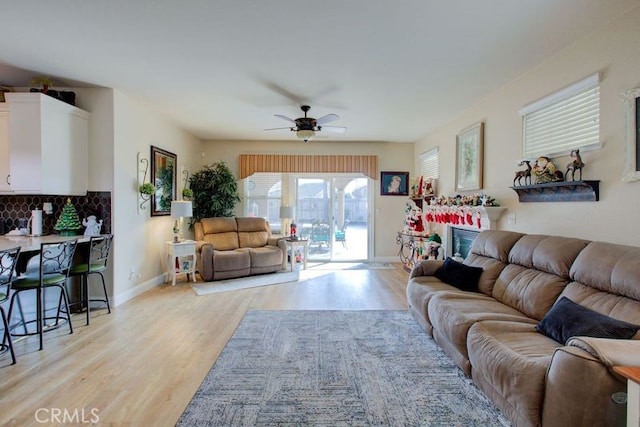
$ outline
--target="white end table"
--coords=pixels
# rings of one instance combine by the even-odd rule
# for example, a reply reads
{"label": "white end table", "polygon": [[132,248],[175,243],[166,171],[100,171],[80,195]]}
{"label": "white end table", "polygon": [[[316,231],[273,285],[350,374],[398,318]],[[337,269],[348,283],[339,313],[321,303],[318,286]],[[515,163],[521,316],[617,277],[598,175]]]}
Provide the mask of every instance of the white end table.
{"label": "white end table", "polygon": [[301,248],[303,249],[303,269],[307,269],[308,246],[309,240],[305,239],[293,240],[285,239],[287,249],[287,253],[284,257],[282,267],[283,271],[286,268],[289,249],[291,253],[290,257],[291,261],[289,262],[291,271],[294,271],[294,267],[296,263],[296,249]]}
{"label": "white end table", "polygon": [[636,427],[640,426],[640,367],[626,367],[614,366],[613,370],[627,379],[627,427]]}
{"label": "white end table", "polygon": [[196,242],[192,240],[186,240],[179,242],[167,241],[167,279],[172,276],[172,286],[175,286],[177,274],[186,273],[188,281],[190,273],[193,281],[196,282],[195,272],[196,254]]}

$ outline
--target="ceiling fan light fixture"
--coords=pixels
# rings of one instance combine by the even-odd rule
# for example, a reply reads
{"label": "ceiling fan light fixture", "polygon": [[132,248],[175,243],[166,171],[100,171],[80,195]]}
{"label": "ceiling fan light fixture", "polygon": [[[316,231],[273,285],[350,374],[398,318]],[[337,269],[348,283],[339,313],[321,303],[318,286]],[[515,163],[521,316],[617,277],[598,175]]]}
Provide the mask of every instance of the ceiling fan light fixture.
{"label": "ceiling fan light fixture", "polygon": [[315,135],[315,131],[311,130],[298,130],[296,133],[297,138],[302,140],[305,142],[307,142],[312,139]]}

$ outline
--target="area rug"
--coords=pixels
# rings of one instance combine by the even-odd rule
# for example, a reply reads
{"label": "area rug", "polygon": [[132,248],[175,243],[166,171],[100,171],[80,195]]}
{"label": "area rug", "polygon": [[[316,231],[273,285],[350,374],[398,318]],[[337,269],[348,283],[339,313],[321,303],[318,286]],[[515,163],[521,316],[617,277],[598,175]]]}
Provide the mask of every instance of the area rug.
{"label": "area rug", "polygon": [[191,287],[198,296],[224,292],[226,292],[271,285],[290,282],[295,282],[299,280],[299,271],[291,272],[280,272],[269,274],[259,275],[240,278],[198,283],[192,284]]}
{"label": "area rug", "polygon": [[509,426],[508,422],[476,387],[430,339],[406,311],[249,311],[242,321],[178,421],[177,426],[209,425],[214,426],[279,426],[283,425],[366,426]]}

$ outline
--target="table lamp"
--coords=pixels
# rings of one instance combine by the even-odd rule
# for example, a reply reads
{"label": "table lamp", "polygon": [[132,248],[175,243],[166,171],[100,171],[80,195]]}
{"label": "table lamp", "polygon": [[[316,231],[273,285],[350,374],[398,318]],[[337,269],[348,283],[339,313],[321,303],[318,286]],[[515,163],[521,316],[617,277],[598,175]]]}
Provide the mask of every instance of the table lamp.
{"label": "table lamp", "polygon": [[291,206],[281,206],[280,209],[280,219],[283,220],[284,225],[283,229],[283,233],[286,237],[289,227],[289,221],[293,219],[295,216],[295,207]]}
{"label": "table lamp", "polygon": [[173,229],[174,237],[174,244],[183,241],[182,230],[182,217],[192,217],[193,213],[192,208],[192,201],[171,201],[171,217],[175,220]]}

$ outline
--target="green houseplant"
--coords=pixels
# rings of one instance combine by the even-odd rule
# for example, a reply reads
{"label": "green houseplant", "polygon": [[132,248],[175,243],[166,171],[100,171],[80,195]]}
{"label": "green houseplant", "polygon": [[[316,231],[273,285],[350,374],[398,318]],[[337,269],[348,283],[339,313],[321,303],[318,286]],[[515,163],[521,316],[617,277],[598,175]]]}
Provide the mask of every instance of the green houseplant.
{"label": "green houseplant", "polygon": [[204,166],[189,178],[190,188],[193,193],[192,199],[193,205],[193,211],[192,224],[204,218],[215,217],[229,217],[233,216],[235,207],[241,200],[238,190],[237,182],[233,174],[225,162],[221,161],[213,164]]}
{"label": "green houseplant", "polygon": [[141,184],[139,188],[139,192],[144,195],[154,195],[156,190],[154,185],[150,183],[143,183],[145,184]]}

